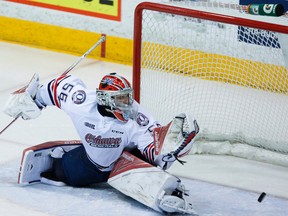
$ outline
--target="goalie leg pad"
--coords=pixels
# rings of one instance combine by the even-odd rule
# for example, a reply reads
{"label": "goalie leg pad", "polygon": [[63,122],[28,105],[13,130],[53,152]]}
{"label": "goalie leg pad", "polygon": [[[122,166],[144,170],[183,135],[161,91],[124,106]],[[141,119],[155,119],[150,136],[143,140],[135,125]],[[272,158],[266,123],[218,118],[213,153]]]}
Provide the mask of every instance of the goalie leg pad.
{"label": "goalie leg pad", "polygon": [[[56,142],[49,142],[41,144],[25,149],[23,153],[22,161],[18,178],[18,183],[22,185],[27,185],[38,182],[59,186],[62,186],[66,184],[71,186],[84,186],[95,183],[102,182],[106,182],[110,173],[111,172],[101,172],[87,157],[83,146],[80,141],[58,141]],[[51,152],[58,147],[62,147],[65,153],[62,158],[58,158],[56,159],[51,157]],[[59,154],[53,156],[60,157],[61,153]],[[56,162],[59,169],[55,168]],[[64,180],[65,184],[62,184]]]}
{"label": "goalie leg pad", "polygon": [[41,178],[41,173],[51,169],[53,160],[50,155],[52,150],[60,145],[66,153],[67,152],[73,149],[82,145],[80,141],[56,141],[54,142],[48,142],[30,147],[26,149],[24,149],[22,157],[20,169],[18,177],[18,184],[23,185],[28,185],[36,182],[40,182]]}
{"label": "goalie leg pad", "polygon": [[124,152],[121,156],[117,161],[109,177],[108,182],[114,188],[126,195],[131,197],[141,203],[161,213],[166,212],[172,212],[191,213],[192,206],[190,203],[188,206],[189,201],[184,199],[188,197],[179,196],[175,196],[175,191],[181,187],[181,181],[177,177],[173,176],[166,172],[145,162],[134,156],[128,152]]}

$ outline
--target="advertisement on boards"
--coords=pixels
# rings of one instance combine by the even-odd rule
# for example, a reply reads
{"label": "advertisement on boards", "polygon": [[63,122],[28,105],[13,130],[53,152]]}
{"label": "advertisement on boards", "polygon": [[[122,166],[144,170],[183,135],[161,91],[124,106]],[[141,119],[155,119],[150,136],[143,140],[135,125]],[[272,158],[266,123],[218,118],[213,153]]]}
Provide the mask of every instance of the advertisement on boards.
{"label": "advertisement on boards", "polygon": [[121,21],[121,0],[6,0],[6,1],[23,4],[39,7],[56,10],[72,13],[95,17],[105,19],[117,21]]}

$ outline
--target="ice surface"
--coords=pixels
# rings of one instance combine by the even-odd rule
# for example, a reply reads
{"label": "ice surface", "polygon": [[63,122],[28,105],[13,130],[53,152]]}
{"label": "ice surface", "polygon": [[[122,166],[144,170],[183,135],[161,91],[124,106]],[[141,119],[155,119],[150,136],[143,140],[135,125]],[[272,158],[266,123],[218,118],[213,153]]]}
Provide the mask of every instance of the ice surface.
{"label": "ice surface", "polygon": [[[38,119],[28,121],[18,120],[0,136],[0,216],[7,216],[45,216],[49,215],[62,216],[128,215],[155,216],[160,214],[125,196],[106,184],[102,184],[87,188],[58,187],[39,184],[24,187],[17,184],[18,172],[23,149],[44,142],[54,140],[64,140],[79,139],[68,117],[56,108],[48,107]],[[287,168],[230,157],[205,155],[195,156],[187,157],[188,163],[184,166],[174,164],[170,172],[186,177],[181,179],[190,191],[195,210],[202,216],[271,216],[288,216],[288,185]],[[0,83],[0,100],[2,109],[10,92],[14,91],[26,84],[35,72],[39,73],[41,82],[44,82],[65,71],[78,57],[64,54],[0,42],[0,60],[1,64]],[[131,67],[99,61],[87,58],[71,72],[84,80],[90,88],[95,88],[98,82],[103,75],[110,72],[117,72],[131,79]],[[12,119],[0,112],[0,129],[4,128]],[[262,191],[268,192],[266,197],[260,204],[257,200]],[[279,194],[276,197],[270,194]],[[278,191],[282,188],[282,194]]]}

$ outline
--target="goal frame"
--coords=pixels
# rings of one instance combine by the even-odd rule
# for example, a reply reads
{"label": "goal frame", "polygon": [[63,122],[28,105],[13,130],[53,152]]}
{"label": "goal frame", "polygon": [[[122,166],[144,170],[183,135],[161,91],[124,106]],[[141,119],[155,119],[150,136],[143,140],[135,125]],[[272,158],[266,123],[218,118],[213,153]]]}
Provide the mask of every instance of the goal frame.
{"label": "goal frame", "polygon": [[141,62],[141,53],[142,19],[142,14],[143,10],[147,10],[156,11],[178,15],[180,15],[195,18],[203,19],[211,21],[215,21],[223,23],[245,26],[245,27],[256,28],[269,31],[270,30],[280,33],[288,34],[288,28],[287,26],[259,21],[243,18],[226,15],[208,12],[174,6],[166,5],[158,3],[146,2],[142,2],[135,8],[134,17],[134,36],[133,59],[133,75],[132,84],[134,91],[134,99],[140,103],[140,94]]}

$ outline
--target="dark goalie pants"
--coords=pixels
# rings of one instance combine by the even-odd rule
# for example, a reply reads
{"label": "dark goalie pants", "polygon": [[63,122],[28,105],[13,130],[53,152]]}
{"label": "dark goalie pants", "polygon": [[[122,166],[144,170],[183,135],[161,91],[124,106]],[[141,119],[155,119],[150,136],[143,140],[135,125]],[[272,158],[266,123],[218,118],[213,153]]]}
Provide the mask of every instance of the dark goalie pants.
{"label": "dark goalie pants", "polygon": [[82,145],[70,151],[65,153],[61,159],[56,159],[53,166],[54,173],[57,178],[62,181],[71,186],[80,187],[85,186],[96,183],[107,182],[110,172],[103,172],[98,169],[88,158],[85,149]]}

